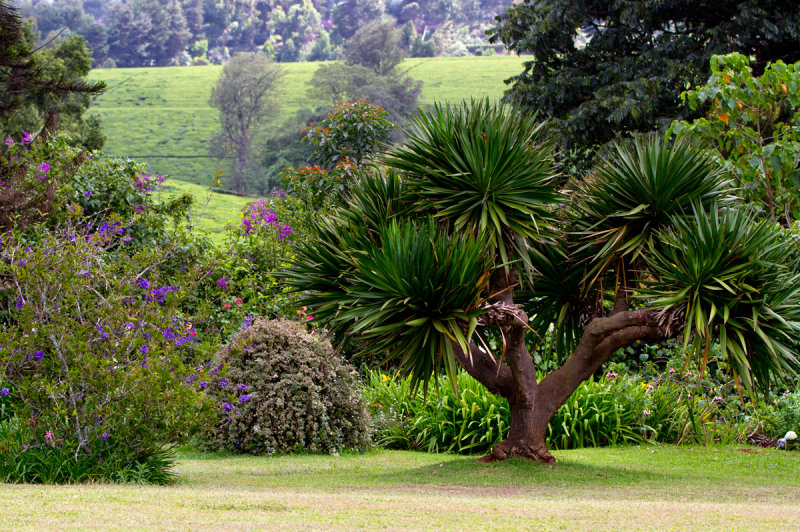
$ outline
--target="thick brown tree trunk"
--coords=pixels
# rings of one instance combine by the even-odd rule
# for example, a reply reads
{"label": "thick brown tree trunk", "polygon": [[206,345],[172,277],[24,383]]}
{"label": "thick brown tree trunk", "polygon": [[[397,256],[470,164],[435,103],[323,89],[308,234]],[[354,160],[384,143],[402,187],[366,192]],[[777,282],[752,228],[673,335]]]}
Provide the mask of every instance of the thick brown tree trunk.
{"label": "thick brown tree trunk", "polygon": [[482,318],[484,326],[492,324],[499,326],[504,342],[503,357],[496,357],[473,344],[469,354],[464,353],[454,344],[457,359],[464,369],[493,393],[507,399],[510,407],[511,419],[508,437],[494,447],[490,455],[483,457],[481,461],[492,461],[518,457],[537,460],[548,464],[555,463],[555,458],[548,450],[546,444],[547,426],[554,415],[583,381],[587,379],[620,348],[642,339],[665,339],[677,332],[661,321],[656,313],[647,310],[623,311],[624,305],[616,304],[610,316],[594,318],[587,326],[579,345],[563,366],[538,382],[535,366],[525,344],[528,316],[514,305],[512,285],[516,280],[516,272],[505,273],[498,269],[492,277],[491,287],[497,296],[490,300],[492,307]]}

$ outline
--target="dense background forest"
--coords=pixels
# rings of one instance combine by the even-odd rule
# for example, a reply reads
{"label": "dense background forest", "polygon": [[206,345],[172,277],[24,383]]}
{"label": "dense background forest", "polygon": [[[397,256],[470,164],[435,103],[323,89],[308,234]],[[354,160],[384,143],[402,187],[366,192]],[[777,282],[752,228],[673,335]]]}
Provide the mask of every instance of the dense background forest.
{"label": "dense background forest", "polygon": [[402,46],[410,57],[448,56],[492,54],[503,49],[489,44],[484,33],[505,7],[505,2],[497,0],[214,0],[25,0],[14,2],[22,16],[32,19],[42,45],[59,33],[83,35],[92,54],[94,67],[124,67],[202,64],[223,64],[237,51],[263,52],[278,62],[288,62],[337,59],[343,56],[344,44],[360,27],[389,16],[402,31]]}

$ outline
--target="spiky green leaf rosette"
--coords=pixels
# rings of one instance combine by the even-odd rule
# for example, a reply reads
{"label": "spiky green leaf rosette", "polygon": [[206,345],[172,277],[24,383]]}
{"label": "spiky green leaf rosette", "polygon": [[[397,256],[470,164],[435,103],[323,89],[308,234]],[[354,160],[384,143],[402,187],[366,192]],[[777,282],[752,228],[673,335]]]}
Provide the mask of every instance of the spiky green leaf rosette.
{"label": "spiky green leaf rosette", "polygon": [[493,250],[497,252],[503,264],[518,260],[531,273],[528,250],[529,239],[538,240],[549,236],[552,207],[559,199],[554,187],[553,143],[542,133],[542,125],[532,118],[509,107],[491,104],[487,99],[456,105],[436,105],[432,112],[422,111],[416,116],[405,144],[390,150],[382,162],[404,173],[411,189],[420,198],[416,208],[435,212],[436,219],[445,222],[458,233],[484,234]]}
{"label": "spiky green leaf rosette", "polygon": [[[290,285],[303,293],[303,303],[314,309],[315,318],[327,324],[338,335],[348,335],[362,339],[369,355],[381,355],[397,362],[402,375],[412,375],[422,383],[441,370],[455,376],[454,343],[469,353],[467,343],[476,325],[490,268],[490,256],[484,244],[470,234],[453,234],[429,218],[413,221],[393,220],[377,225],[374,209],[396,212],[402,208],[397,200],[401,190],[390,183],[397,177],[370,177],[356,191],[348,208],[320,227],[318,241],[299,244],[296,249],[296,264],[286,273]],[[385,201],[378,201],[366,191],[381,192]]]}
{"label": "spiky green leaf rosette", "polygon": [[684,343],[688,356],[697,356],[703,369],[709,358],[709,349],[717,338],[721,352],[749,390],[755,386],[767,388],[771,375],[795,376],[800,368],[794,342],[800,335],[800,279],[787,262],[786,246],[780,227],[768,221],[758,222],[751,213],[712,205],[708,210],[695,204],[692,218],[673,218],[671,228],[659,232],[655,238],[659,243],[651,246],[646,258],[656,277],[646,284],[643,294],[654,307],[685,313]]}

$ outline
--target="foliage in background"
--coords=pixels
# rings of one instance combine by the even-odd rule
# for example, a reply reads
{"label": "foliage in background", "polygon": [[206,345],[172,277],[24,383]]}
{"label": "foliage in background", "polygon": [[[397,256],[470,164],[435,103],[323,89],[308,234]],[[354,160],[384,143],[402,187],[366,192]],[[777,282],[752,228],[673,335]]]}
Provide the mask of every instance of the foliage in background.
{"label": "foliage in background", "polygon": [[756,71],[762,71],[768,62],[780,59],[788,63],[800,59],[800,5],[782,0],[744,0],[706,1],[682,0],[631,2],[609,2],[605,0],[547,0],[514,4],[499,17],[490,41],[503,43],[512,52],[532,54],[536,59],[526,62],[524,71],[511,79],[507,97],[525,111],[544,113],[559,134],[568,172],[574,174],[588,168],[598,146],[624,134],[665,128],[672,119],[687,116],[679,101],[680,92],[707,81],[711,55],[736,51],[755,58]]}
{"label": "foliage in background", "polygon": [[765,407],[767,414],[763,427],[763,433],[772,438],[782,438],[788,431],[800,432],[800,393],[787,390]]}
{"label": "foliage in background", "polygon": [[308,128],[303,130],[304,138],[314,146],[314,158],[317,163],[328,170],[333,170],[337,165],[350,163],[360,167],[364,165],[382,149],[387,140],[389,132],[396,126],[388,120],[388,112],[379,106],[362,99],[355,99],[335,104],[326,118],[317,123],[311,123]]}
{"label": "foliage in background", "polygon": [[754,77],[749,58],[739,53],[711,57],[711,74],[707,83],[680,95],[684,102],[693,112],[704,111],[706,116],[692,121],[676,121],[670,126],[669,134],[682,135],[704,142],[720,153],[726,169],[741,196],[760,210],[764,215],[788,225],[797,220],[800,212],[796,199],[800,190],[800,92],[800,63],[786,64],[782,61],[770,63],[759,77]]}
{"label": "foliage in background", "polygon": [[[158,68],[93,70],[88,77],[93,80],[105,80],[112,89],[97,98],[90,112],[100,116],[108,139],[104,151],[108,155],[130,157],[148,164],[152,171],[168,176],[172,182],[180,181],[207,186],[219,168],[228,174],[227,161],[223,166],[213,157],[209,157],[207,140],[219,126],[218,114],[208,104],[208,98],[222,68],[217,66],[191,68],[169,67]],[[435,101],[457,101],[469,96],[497,98],[502,95],[502,79],[519,70],[522,60],[513,56],[455,58],[407,59],[400,65],[413,79],[426,83],[418,98],[420,103],[429,104]],[[296,167],[309,164],[310,145],[301,143],[297,132],[311,121],[318,121],[326,116],[331,105],[350,99],[311,101],[306,92],[306,85],[320,65],[315,63],[282,64],[287,73],[281,96],[284,106],[283,115],[265,135],[286,134],[296,141],[300,148],[299,160],[284,154],[285,163],[269,162],[274,170],[269,175],[261,168],[254,170],[254,183],[247,193],[266,194],[279,185],[278,172],[290,164]],[[259,160],[267,157],[261,141],[257,140],[254,145]],[[290,146],[280,146],[279,150],[295,150]],[[223,183],[228,191],[228,179],[223,176]],[[264,181],[271,177],[274,185],[270,186]],[[229,219],[222,218],[219,231]],[[298,119],[289,121],[287,117],[296,117],[302,111]],[[323,104],[327,107],[318,111],[316,107]],[[201,204],[205,193],[197,196]]]}
{"label": "foliage in background", "polygon": [[[231,337],[229,344],[218,353],[215,363],[227,366],[226,377],[213,376],[203,383],[209,395],[223,401],[214,430],[208,431],[204,447],[256,454],[268,454],[292,452],[321,452],[334,454],[346,449],[365,449],[370,443],[369,419],[358,386],[358,379],[353,369],[341,359],[322,332],[309,332],[303,324],[286,320],[256,320]],[[306,316],[303,321],[311,321],[314,316]]]}
{"label": "foliage in background", "polygon": [[[348,100],[359,99],[367,100],[387,111],[389,120],[396,124],[402,125],[416,110],[422,89],[422,83],[413,79],[396,68],[385,75],[376,74],[370,67],[357,64],[336,63],[321,64],[309,82],[308,97],[321,103],[335,105]],[[399,140],[399,132],[392,136],[392,140]]]}
{"label": "foliage in background", "polygon": [[236,155],[232,167],[232,188],[239,193],[243,193],[246,189],[245,177],[248,166],[251,162],[251,146],[256,137],[261,134],[270,121],[275,119],[279,113],[280,101],[276,95],[285,72],[263,54],[241,53],[234,57],[225,67],[211,92],[209,103],[219,111],[221,129],[209,139],[210,151],[222,158],[232,152]]}

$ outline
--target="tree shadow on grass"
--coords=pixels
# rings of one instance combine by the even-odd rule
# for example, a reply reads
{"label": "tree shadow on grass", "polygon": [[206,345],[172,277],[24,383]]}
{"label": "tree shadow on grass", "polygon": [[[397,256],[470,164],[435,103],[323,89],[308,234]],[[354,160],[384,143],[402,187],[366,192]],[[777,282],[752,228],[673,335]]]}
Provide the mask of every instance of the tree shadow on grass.
{"label": "tree shadow on grass", "polygon": [[585,491],[615,489],[656,489],[683,484],[698,484],[702,479],[693,479],[681,474],[671,473],[662,467],[639,464],[598,465],[577,459],[561,459],[553,466],[516,458],[506,461],[489,464],[479,463],[476,457],[461,457],[441,454],[441,461],[434,464],[413,467],[400,471],[396,470],[379,475],[384,483],[424,488],[430,486],[445,491],[474,491],[482,493],[505,493],[556,490]]}

